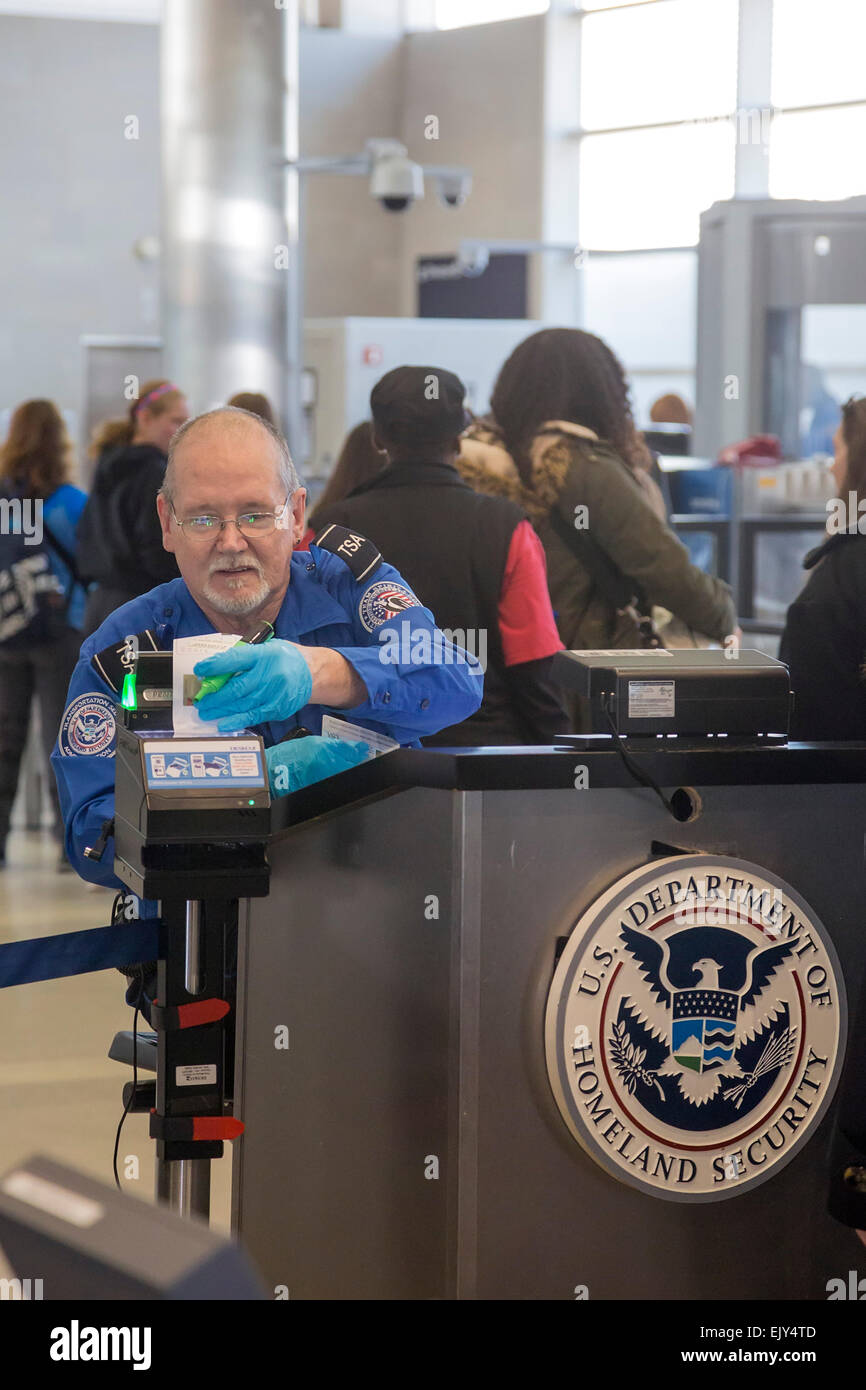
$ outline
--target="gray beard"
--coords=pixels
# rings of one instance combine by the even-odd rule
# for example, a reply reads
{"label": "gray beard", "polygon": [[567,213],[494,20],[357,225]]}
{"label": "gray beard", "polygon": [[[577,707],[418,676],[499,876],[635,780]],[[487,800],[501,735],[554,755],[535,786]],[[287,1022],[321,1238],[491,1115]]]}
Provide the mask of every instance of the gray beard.
{"label": "gray beard", "polygon": [[215,611],[231,616],[247,614],[260,607],[267,599],[268,591],[264,580],[260,578],[259,587],[254,593],[243,596],[239,595],[234,598],[215,592],[209,582],[204,589],[204,596],[210,605]]}

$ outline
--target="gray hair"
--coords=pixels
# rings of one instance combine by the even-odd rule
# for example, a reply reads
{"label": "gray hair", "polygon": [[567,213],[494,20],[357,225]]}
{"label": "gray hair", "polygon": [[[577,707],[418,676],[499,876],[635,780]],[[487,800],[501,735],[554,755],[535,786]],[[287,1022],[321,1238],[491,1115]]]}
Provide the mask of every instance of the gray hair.
{"label": "gray hair", "polygon": [[205,422],[228,416],[252,421],[258,428],[266,433],[276,445],[279,457],[279,476],[281,484],[291,498],[301,485],[286,439],[277,428],[254,413],[238,407],[224,406],[208,411],[189,420],[175,432],[169,445],[168,458],[164,479],[159,494],[170,504],[173,498],[175,457],[178,448],[189,434]]}

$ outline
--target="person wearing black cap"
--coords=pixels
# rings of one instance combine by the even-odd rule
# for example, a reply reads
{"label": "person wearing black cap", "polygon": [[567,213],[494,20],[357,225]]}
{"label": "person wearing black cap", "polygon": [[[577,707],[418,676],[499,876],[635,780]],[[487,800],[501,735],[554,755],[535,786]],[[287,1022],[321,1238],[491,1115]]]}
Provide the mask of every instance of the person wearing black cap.
{"label": "person wearing black cap", "polygon": [[[528,520],[515,503],[475,492],[462,481],[456,470],[460,434],[470,420],[464,407],[465,387],[453,373],[436,367],[405,366],[386,373],[370,394],[374,442],[389,460],[383,472],[317,517],[319,538],[335,523],[364,533],[402,574],[435,616],[438,626],[485,665],[484,699],[479,710],[468,719],[423,741],[442,746],[507,745],[549,743],[570,725],[550,669],[554,653],[561,648],[548,593],[543,549]],[[381,635],[404,660],[412,657],[401,650],[401,626],[397,619]]]}

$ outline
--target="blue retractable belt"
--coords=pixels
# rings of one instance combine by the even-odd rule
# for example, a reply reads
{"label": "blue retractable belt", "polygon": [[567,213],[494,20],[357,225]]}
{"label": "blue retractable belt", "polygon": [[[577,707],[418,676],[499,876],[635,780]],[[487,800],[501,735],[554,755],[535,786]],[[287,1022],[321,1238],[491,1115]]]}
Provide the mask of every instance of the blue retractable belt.
{"label": "blue retractable belt", "polygon": [[120,968],[154,960],[159,957],[159,919],[106,926],[0,945],[0,988],[86,973],[114,967]]}

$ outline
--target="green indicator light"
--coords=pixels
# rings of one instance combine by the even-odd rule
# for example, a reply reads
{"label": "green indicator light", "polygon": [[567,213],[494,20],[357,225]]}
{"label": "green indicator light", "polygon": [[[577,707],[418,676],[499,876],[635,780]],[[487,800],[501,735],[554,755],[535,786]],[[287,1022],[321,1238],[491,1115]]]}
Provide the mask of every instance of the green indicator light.
{"label": "green indicator light", "polygon": [[249,799],[248,804],[248,805],[253,806],[255,805],[255,800],[253,799]]}
{"label": "green indicator light", "polygon": [[136,674],[133,672],[128,672],[125,676],[121,696],[121,704],[123,708],[133,710],[137,709],[136,681]]}

